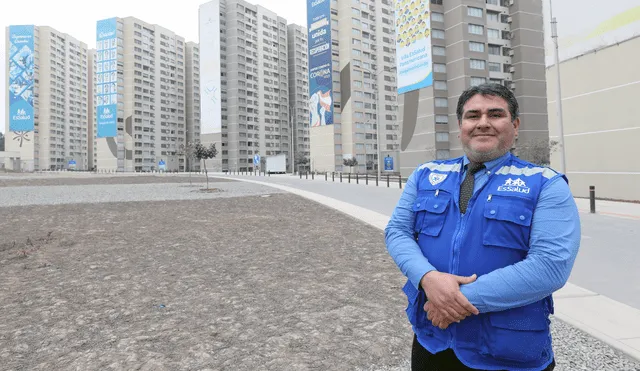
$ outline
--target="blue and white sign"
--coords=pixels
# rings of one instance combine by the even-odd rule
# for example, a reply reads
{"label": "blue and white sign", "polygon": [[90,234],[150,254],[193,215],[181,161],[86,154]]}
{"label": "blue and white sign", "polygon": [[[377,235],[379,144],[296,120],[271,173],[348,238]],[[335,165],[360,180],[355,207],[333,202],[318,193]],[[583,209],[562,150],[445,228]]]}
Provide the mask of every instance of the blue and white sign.
{"label": "blue and white sign", "polygon": [[166,170],[166,162],[162,159],[161,159],[158,164],[159,170],[164,170],[162,171]]}
{"label": "blue and white sign", "polygon": [[431,41],[431,15],[429,1],[397,0],[395,4],[396,34],[396,50],[398,95],[433,85]]}
{"label": "blue and white sign", "polygon": [[331,0],[307,0],[309,71],[309,95],[310,123],[311,127],[318,127],[333,124],[333,95],[332,91],[333,85],[332,75],[331,12]]}
{"label": "blue and white sign", "polygon": [[253,159],[254,165],[258,165],[260,164],[260,160],[261,158],[259,154],[256,154]]}
{"label": "blue and white sign", "polygon": [[96,66],[96,88],[95,92],[96,96],[97,134],[97,138],[113,137],[117,136],[117,108],[118,94],[117,61],[118,57],[117,44],[117,18],[111,18],[103,20],[97,22]]}
{"label": "blue and white sign", "polygon": [[388,156],[384,158],[384,170],[387,171],[393,171],[394,166],[394,162],[392,157]]}
{"label": "blue and white sign", "polygon": [[77,165],[76,161],[72,159],[68,161],[68,168],[71,169],[76,169],[76,165]]}
{"label": "blue and white sign", "polygon": [[30,25],[22,26],[10,26],[9,29],[10,48],[8,62],[9,60],[9,130],[15,132],[28,132],[34,130],[34,100],[33,96],[34,76],[34,26]]}

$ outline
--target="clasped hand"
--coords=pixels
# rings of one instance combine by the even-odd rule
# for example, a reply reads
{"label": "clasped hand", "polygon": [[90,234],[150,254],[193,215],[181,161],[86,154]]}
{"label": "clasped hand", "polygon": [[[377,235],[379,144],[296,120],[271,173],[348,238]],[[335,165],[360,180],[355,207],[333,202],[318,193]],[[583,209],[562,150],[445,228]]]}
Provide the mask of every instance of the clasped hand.
{"label": "clasped hand", "polygon": [[461,321],[468,316],[480,314],[477,308],[470,303],[460,290],[460,285],[467,284],[474,282],[477,278],[475,274],[469,277],[464,277],[435,271],[431,271],[424,276],[421,281],[421,285],[425,292],[427,297],[427,301],[423,308],[427,313],[427,319],[431,321],[433,325],[445,330],[452,323]]}

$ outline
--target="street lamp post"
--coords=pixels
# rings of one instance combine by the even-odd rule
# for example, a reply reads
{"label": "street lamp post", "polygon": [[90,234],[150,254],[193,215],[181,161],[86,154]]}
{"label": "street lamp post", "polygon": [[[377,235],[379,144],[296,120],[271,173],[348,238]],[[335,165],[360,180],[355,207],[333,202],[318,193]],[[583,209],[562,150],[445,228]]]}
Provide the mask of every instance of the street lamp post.
{"label": "street lamp post", "polygon": [[559,50],[557,27],[557,20],[553,17],[552,4],[552,0],[549,1],[551,25],[551,32],[554,43],[554,53],[556,69],[556,96],[557,116],[559,132],[561,164],[560,173],[566,173],[566,168],[565,145],[564,140],[563,117],[562,105],[561,82],[560,73]]}

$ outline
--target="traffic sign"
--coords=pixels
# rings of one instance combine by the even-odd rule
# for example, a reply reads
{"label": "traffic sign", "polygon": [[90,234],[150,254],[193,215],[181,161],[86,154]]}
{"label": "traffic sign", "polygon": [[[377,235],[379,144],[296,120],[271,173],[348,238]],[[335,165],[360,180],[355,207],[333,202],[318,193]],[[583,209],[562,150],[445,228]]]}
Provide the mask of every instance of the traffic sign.
{"label": "traffic sign", "polygon": [[261,159],[259,154],[256,154],[254,157],[254,161],[253,159],[254,165],[259,165],[260,163],[260,159]]}

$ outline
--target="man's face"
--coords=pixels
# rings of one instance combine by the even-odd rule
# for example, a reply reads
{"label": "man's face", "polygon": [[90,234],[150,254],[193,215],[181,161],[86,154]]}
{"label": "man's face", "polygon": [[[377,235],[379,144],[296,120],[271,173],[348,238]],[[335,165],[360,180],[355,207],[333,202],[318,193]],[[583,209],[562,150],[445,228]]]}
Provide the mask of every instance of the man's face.
{"label": "man's face", "polygon": [[507,102],[502,98],[494,96],[477,94],[467,101],[463,108],[462,120],[460,124],[460,135],[463,148],[468,158],[473,162],[486,162],[497,158],[508,152],[511,148],[517,135],[520,122],[519,119],[512,121]]}

